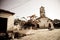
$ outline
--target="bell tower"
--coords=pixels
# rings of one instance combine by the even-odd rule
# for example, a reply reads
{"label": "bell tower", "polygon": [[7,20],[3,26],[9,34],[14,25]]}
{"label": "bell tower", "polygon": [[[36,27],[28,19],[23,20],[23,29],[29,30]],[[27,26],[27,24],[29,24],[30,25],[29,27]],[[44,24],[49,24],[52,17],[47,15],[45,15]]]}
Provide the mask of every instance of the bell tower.
{"label": "bell tower", "polygon": [[40,17],[43,18],[45,17],[45,10],[43,6],[41,6],[40,9]]}

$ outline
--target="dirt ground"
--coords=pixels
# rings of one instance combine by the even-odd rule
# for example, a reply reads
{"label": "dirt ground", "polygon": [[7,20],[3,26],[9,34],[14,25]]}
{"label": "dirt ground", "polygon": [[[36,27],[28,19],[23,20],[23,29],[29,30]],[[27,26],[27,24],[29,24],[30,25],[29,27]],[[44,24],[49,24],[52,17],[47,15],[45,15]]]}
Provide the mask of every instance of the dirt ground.
{"label": "dirt ground", "polygon": [[28,30],[28,32],[26,32],[27,36],[25,36],[19,39],[13,39],[16,40],[60,40],[60,29],[55,29],[50,31],[47,29],[42,29],[34,30],[30,29],[32,30]]}

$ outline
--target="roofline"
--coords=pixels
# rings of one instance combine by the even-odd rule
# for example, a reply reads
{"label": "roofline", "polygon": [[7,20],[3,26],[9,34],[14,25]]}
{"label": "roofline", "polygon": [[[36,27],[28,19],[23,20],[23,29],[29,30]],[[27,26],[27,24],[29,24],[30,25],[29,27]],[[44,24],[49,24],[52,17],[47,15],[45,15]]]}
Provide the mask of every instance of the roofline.
{"label": "roofline", "polygon": [[3,12],[8,13],[14,15],[16,13],[11,12],[6,10],[0,9],[0,13]]}

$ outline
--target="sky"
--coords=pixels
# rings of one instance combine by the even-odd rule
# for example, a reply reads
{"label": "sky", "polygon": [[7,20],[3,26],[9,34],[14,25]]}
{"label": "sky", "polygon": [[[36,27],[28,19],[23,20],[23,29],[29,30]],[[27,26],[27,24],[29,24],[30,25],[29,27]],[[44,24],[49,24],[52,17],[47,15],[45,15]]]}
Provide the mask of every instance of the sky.
{"label": "sky", "polygon": [[0,9],[4,9],[15,13],[15,18],[17,18],[26,17],[34,14],[39,17],[40,15],[40,7],[43,6],[45,7],[45,14],[48,18],[53,19],[60,19],[60,0],[0,0]]}

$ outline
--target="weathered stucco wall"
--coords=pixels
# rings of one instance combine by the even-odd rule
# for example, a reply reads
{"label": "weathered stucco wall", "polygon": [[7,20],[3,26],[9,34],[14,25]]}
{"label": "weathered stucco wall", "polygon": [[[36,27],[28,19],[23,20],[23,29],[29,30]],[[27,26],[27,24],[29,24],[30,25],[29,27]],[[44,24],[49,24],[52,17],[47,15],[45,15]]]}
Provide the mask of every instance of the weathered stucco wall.
{"label": "weathered stucco wall", "polygon": [[5,13],[1,12],[3,13],[0,13],[0,17],[7,18],[10,16],[11,16],[11,14]]}
{"label": "weathered stucco wall", "polygon": [[14,26],[14,17],[12,15],[8,17],[8,25],[7,30],[12,30]]}

